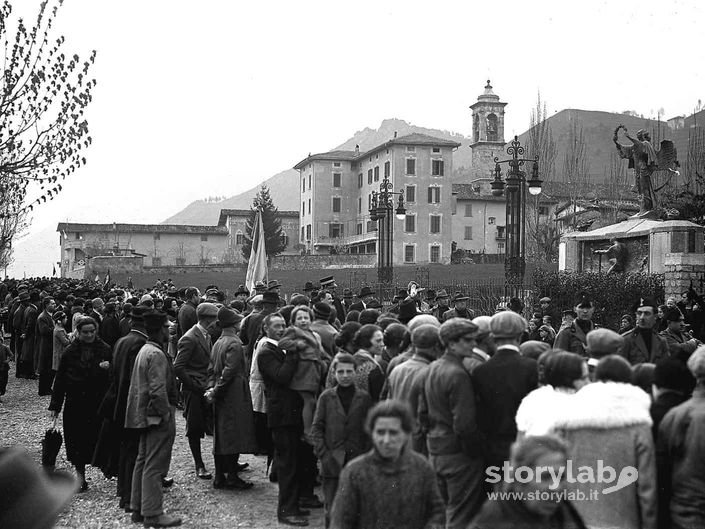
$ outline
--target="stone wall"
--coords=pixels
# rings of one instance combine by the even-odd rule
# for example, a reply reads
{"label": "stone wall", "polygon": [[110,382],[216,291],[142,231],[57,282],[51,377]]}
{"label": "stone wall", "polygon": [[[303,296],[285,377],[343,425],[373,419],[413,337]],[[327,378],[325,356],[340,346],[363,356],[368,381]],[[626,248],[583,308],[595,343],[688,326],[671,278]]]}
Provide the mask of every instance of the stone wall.
{"label": "stone wall", "polygon": [[377,257],[373,254],[361,254],[355,255],[347,254],[345,255],[320,255],[288,256],[280,255],[270,260],[270,270],[306,270],[329,269],[356,268],[368,268],[376,266]]}
{"label": "stone wall", "polygon": [[682,293],[687,291],[692,285],[697,289],[700,281],[705,274],[705,262],[702,255],[694,254],[672,253],[667,253],[664,261],[665,269],[664,275],[665,297],[673,297],[679,301]]}
{"label": "stone wall", "polygon": [[111,274],[124,274],[128,275],[138,273],[142,270],[144,258],[140,256],[97,256],[88,260],[86,268],[85,277],[92,279],[96,273],[103,277],[109,270]]}

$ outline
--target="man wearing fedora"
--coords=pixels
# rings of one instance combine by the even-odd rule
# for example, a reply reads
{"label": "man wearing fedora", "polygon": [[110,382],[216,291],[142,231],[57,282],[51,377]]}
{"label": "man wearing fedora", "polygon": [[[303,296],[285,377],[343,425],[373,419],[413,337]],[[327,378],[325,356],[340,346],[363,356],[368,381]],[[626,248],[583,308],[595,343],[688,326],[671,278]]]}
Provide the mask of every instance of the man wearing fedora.
{"label": "man wearing fedora", "polygon": [[458,292],[453,299],[454,304],[454,308],[449,310],[443,314],[443,321],[447,321],[455,317],[471,320],[474,318],[474,311],[473,311],[467,307],[469,297],[459,292]]}
{"label": "man wearing fedora", "polygon": [[656,313],[658,305],[653,297],[645,297],[639,299],[636,305],[636,327],[623,335],[625,342],[622,354],[632,365],[646,362],[655,363],[670,356],[668,344],[665,338],[659,335],[656,328],[657,317]]}
{"label": "man wearing fedora", "polygon": [[436,306],[432,310],[432,314],[440,321],[444,321],[443,319],[444,315],[447,311],[451,310],[449,304],[449,295],[445,289],[440,289],[436,294],[435,298]]}
{"label": "man wearing fedora", "polygon": [[335,338],[339,331],[327,321],[332,313],[332,308],[327,304],[323,302],[316,302],[313,307],[314,319],[310,325],[310,330],[316,333],[320,336],[321,342],[324,349],[331,360],[335,355],[337,350],[335,343]]}
{"label": "man wearing fedora", "polygon": [[197,476],[201,479],[212,479],[212,474],[206,470],[201,453],[201,439],[211,431],[210,418],[210,407],[203,396],[207,388],[208,370],[212,348],[211,329],[216,326],[218,308],[213,304],[205,302],[198,305],[197,312],[198,322],[179,339],[177,346],[177,354],[174,364],[174,371],[183,385],[186,423],[186,435],[195,464]]}
{"label": "man wearing fedora", "polygon": [[375,294],[373,290],[368,286],[363,286],[358,294],[358,300],[351,305],[349,310],[356,310],[361,312],[367,308],[367,304],[372,300]]}
{"label": "man wearing fedora", "polygon": [[337,290],[337,285],[335,281],[334,276],[328,276],[320,280],[321,289],[327,291],[331,294],[332,298],[333,305],[336,310],[336,316],[340,322],[345,322],[346,313],[345,309],[341,300],[336,294]]}
{"label": "man wearing fedora", "polygon": [[519,348],[521,337],[527,326],[526,319],[512,311],[502,311],[492,316],[490,322],[490,331],[494,338],[496,349],[495,354],[483,364],[477,366],[473,372],[473,380],[477,401],[479,425],[486,443],[485,450],[487,466],[502,466],[504,461],[509,459],[510,446],[516,440],[517,432],[515,418],[517,410],[523,398],[538,386],[538,370],[536,361],[521,355]]}
{"label": "man wearing fedora", "polygon": [[277,311],[280,299],[279,295],[273,291],[266,291],[261,295],[262,311],[254,311],[243,320],[240,330],[239,337],[245,347],[245,351],[246,366],[249,371],[256,342],[259,337],[262,330],[262,323],[266,316]]}
{"label": "man wearing fedora", "polygon": [[586,357],[587,334],[598,327],[591,321],[595,308],[594,301],[585,293],[581,293],[575,306],[574,311],[577,317],[570,325],[562,328],[557,335],[554,344],[554,348],[572,352],[580,355]]}

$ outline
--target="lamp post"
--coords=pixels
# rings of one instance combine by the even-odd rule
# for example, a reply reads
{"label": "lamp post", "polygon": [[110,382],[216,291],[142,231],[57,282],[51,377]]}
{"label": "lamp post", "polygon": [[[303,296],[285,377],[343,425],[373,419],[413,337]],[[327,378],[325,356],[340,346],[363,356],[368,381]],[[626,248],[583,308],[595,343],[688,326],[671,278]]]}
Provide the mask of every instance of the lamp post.
{"label": "lamp post", "polygon": [[[512,158],[500,161],[498,157],[494,158],[495,164],[494,179],[491,184],[493,196],[501,196],[506,193],[506,236],[505,275],[506,285],[512,296],[517,296],[523,287],[526,262],[525,257],[525,217],[526,193],[527,183],[530,195],[536,196],[540,194],[542,182],[539,178],[538,155],[533,159],[523,158],[525,150],[516,135],[506,151]],[[527,162],[532,162],[532,168],[531,179],[527,181],[526,174],[521,168]],[[509,164],[506,181],[502,181],[502,174],[500,164]]]}
{"label": "lamp post", "polygon": [[[378,240],[377,244],[378,262],[378,282],[383,283],[391,283],[393,279],[393,212],[397,219],[401,220],[405,218],[406,210],[404,206],[403,191],[393,192],[393,186],[386,175],[379,186],[379,192],[373,190],[369,212],[371,220],[378,221]],[[394,201],[394,196],[398,194],[398,203],[395,210]]]}

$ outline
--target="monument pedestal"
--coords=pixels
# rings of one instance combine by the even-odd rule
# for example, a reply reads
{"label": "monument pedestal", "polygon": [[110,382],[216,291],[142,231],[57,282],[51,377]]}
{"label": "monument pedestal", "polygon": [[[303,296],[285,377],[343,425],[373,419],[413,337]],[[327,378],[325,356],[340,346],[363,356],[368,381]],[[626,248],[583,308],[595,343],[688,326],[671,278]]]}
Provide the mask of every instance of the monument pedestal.
{"label": "monument pedestal", "polygon": [[606,255],[594,251],[609,248],[611,239],[615,238],[626,246],[627,256],[625,263],[625,272],[664,273],[666,297],[679,297],[693,284],[700,289],[700,280],[705,278],[705,261],[704,246],[705,228],[688,221],[663,221],[647,219],[629,219],[623,222],[607,226],[588,232],[571,232],[562,236],[559,248],[559,270],[566,271],[599,272],[605,273],[611,266]]}

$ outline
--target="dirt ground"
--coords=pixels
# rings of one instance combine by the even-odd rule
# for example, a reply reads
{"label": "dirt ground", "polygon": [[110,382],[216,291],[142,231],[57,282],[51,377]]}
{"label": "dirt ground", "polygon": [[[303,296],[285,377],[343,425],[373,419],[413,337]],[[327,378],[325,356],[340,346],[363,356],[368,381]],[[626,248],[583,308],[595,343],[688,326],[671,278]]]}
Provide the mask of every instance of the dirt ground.
{"label": "dirt ground", "polygon": [[[288,527],[276,521],[277,485],[269,482],[265,473],[266,458],[248,455],[241,456],[240,461],[250,463],[250,468],[240,476],[254,483],[254,487],[247,491],[213,490],[211,481],[197,479],[185,434],[183,414],[177,413],[177,437],[173,448],[170,475],[176,481],[172,488],[165,490],[164,505],[167,512],[183,518],[183,528],[244,528],[263,529]],[[47,409],[49,398],[37,396],[37,381],[15,378],[12,364],[7,392],[0,404],[0,446],[20,446],[27,450],[39,466],[41,460],[41,439],[51,423]],[[131,522],[130,516],[120,509],[115,495],[116,481],[106,479],[98,469],[87,467],[89,490],[81,494],[76,494],[70,504],[57,520],[56,528],[127,528],[142,527]],[[207,437],[203,442],[202,451],[208,469],[212,471],[212,439]],[[323,529],[323,513],[321,509],[312,511],[309,528]],[[57,469],[72,470],[62,448],[57,460]],[[323,498],[318,488],[316,493]]]}

